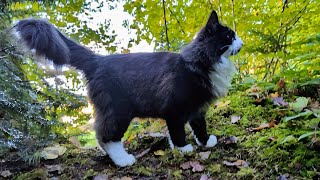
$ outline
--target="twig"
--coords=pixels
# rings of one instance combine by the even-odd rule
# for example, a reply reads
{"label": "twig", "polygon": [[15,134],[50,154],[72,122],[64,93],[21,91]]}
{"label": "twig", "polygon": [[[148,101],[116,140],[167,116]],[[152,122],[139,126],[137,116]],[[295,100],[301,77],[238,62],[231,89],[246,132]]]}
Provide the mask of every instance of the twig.
{"label": "twig", "polygon": [[170,8],[168,8],[170,12],[175,18],[176,19],[181,30],[183,34],[186,34],[183,28],[182,27],[180,22],[176,16],[172,11]]}
{"label": "twig", "polygon": [[233,29],[236,33],[235,17],[234,10],[234,0],[231,0],[232,10],[233,24]]}
{"label": "twig", "polygon": [[164,17],[165,25],[166,40],[167,42],[167,49],[170,50],[170,44],[168,34],[168,30],[166,16],[165,4],[165,0],[162,0],[163,6]]}
{"label": "twig", "polygon": [[137,159],[142,157],[151,152],[155,151],[159,145],[160,145],[166,141],[167,137],[162,137],[161,139],[156,141],[152,144],[151,144],[150,148],[147,148],[147,149],[143,151],[139,154],[135,156]]}
{"label": "twig", "polygon": [[[295,20],[294,24],[296,24],[301,17],[300,13],[301,13],[306,10],[307,6],[310,4],[310,0],[295,16],[287,23],[279,28],[274,34],[275,35],[276,34],[285,27],[286,27],[294,20]],[[295,18],[298,17],[297,19]]]}

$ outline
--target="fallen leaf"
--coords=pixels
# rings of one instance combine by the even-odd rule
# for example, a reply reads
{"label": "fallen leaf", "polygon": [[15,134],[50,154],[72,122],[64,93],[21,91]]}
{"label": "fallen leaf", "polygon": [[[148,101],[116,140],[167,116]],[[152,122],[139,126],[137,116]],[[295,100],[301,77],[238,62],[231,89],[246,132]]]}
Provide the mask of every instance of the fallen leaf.
{"label": "fallen leaf", "polygon": [[56,145],[49,147],[44,148],[42,152],[41,151],[41,156],[46,159],[55,159],[59,156],[64,154],[66,150],[66,148],[57,144]]}
{"label": "fallen leaf", "polygon": [[204,151],[206,152],[201,152],[199,153],[201,161],[202,160],[207,160],[209,157],[211,153],[211,151]]}
{"label": "fallen leaf", "polygon": [[186,162],[180,165],[181,168],[185,170],[188,169],[190,169],[192,166],[192,171],[195,172],[200,172],[204,170],[204,166],[202,166],[199,162],[195,161],[190,161]]}
{"label": "fallen leaf", "polygon": [[296,102],[290,103],[289,104],[292,109],[296,112],[301,112],[306,106],[307,108],[308,103],[308,99],[304,97],[300,97],[296,99]]}
{"label": "fallen leaf", "polygon": [[216,102],[215,104],[217,108],[221,108],[226,106],[230,104],[231,102],[232,101],[228,100],[224,102]]}
{"label": "fallen leaf", "polygon": [[161,150],[158,150],[153,153],[156,155],[161,156],[165,155],[165,151]]}
{"label": "fallen leaf", "polygon": [[279,90],[280,89],[285,89],[285,82],[283,78],[281,78],[278,82],[277,85]]}
{"label": "fallen leaf", "polygon": [[233,124],[239,121],[241,118],[240,116],[231,116],[231,123],[233,123]]}
{"label": "fallen leaf", "polygon": [[63,169],[62,168],[60,165],[46,165],[47,171],[49,172],[53,172],[57,171],[59,175],[60,174],[61,174]]}
{"label": "fallen leaf", "polygon": [[68,139],[74,146],[75,146],[79,148],[81,148],[81,144],[79,140],[76,136],[73,136]]}
{"label": "fallen leaf", "polygon": [[108,176],[105,174],[98,174],[92,179],[95,180],[108,180]]}
{"label": "fallen leaf", "polygon": [[132,180],[132,178],[127,176],[125,176],[120,179],[121,180]]}
{"label": "fallen leaf", "polygon": [[275,98],[279,97],[279,96],[278,92],[274,92],[276,93],[272,93],[269,95],[271,98]]}
{"label": "fallen leaf", "polygon": [[284,101],[283,97],[282,96],[278,97],[272,98],[273,102],[274,105],[279,106],[287,107],[288,105],[288,103]]}
{"label": "fallen leaf", "polygon": [[5,178],[10,176],[13,174],[8,170],[4,171],[2,171],[1,174],[1,176]]}
{"label": "fallen leaf", "polygon": [[201,180],[214,180],[208,176],[209,175],[203,174],[200,179]]}
{"label": "fallen leaf", "polygon": [[271,128],[276,126],[276,120],[272,120],[271,122],[265,124],[261,124],[259,127],[255,128],[252,128],[248,130],[250,131],[258,131],[265,128]]}
{"label": "fallen leaf", "polygon": [[283,174],[285,175],[281,175],[276,178],[276,180],[287,180],[288,176],[288,174]]}
{"label": "fallen leaf", "polygon": [[236,144],[238,139],[237,137],[233,136],[226,138],[224,141],[225,144]]}
{"label": "fallen leaf", "polygon": [[200,172],[204,170],[204,166],[202,166],[199,162],[195,161],[191,161],[193,162],[190,162],[191,168],[192,166],[192,171],[195,172]]}
{"label": "fallen leaf", "polygon": [[125,141],[130,142],[135,138],[136,138],[136,134],[131,134],[127,140]]}
{"label": "fallen leaf", "polygon": [[189,162],[185,162],[180,165],[180,167],[184,170],[191,168],[190,162],[188,161]]}
{"label": "fallen leaf", "polygon": [[246,161],[242,160],[236,160],[238,161],[231,162],[227,161],[223,161],[223,164],[227,166],[235,166],[239,168],[244,167],[248,167],[249,165]]}

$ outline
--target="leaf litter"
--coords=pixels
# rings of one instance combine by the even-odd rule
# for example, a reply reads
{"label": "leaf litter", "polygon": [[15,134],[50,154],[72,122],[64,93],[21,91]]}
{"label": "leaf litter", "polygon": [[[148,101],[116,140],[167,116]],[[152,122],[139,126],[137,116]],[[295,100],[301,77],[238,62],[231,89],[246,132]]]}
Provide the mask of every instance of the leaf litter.
{"label": "leaf litter", "polygon": [[278,122],[276,120],[272,120],[272,121],[268,123],[262,124],[258,127],[254,128],[249,128],[249,131],[258,131],[262,129],[268,128],[272,128],[276,126],[276,122]]}
{"label": "leaf litter", "polygon": [[237,160],[233,162],[225,161],[223,161],[223,164],[227,166],[235,166],[239,168],[244,167],[249,167],[249,163],[243,160]]}
{"label": "leaf litter", "polygon": [[180,165],[181,168],[185,170],[188,169],[192,168],[192,171],[195,172],[201,172],[205,169],[204,166],[203,166],[197,161],[190,161],[186,162]]}

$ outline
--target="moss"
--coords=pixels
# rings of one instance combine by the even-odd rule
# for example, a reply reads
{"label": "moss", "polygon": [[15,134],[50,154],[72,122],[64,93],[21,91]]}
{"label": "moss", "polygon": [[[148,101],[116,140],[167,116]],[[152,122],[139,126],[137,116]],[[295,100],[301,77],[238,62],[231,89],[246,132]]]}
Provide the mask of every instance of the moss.
{"label": "moss", "polygon": [[256,172],[257,171],[251,168],[247,167],[248,168],[241,168],[236,174],[237,177],[242,178],[250,178],[254,177],[254,176]]}
{"label": "moss", "polygon": [[17,180],[28,180],[39,179],[43,180],[47,178],[48,172],[44,169],[41,168],[33,170],[30,172],[22,174],[15,178]]}

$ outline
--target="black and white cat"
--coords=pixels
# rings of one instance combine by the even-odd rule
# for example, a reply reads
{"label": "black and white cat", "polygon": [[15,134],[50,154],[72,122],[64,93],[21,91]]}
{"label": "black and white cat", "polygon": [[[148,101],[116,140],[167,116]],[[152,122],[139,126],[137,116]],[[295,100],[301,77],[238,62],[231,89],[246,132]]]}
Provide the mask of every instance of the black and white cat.
{"label": "black and white cat", "polygon": [[134,164],[136,160],[134,156],[126,152],[121,140],[131,120],[135,117],[153,117],[165,119],[169,130],[169,141],[172,148],[177,147],[183,152],[189,152],[193,150],[192,144],[186,144],[185,124],[189,123],[193,131],[197,145],[211,147],[216,146],[217,138],[213,135],[208,135],[206,131],[205,113],[209,104],[216,99],[226,95],[232,79],[235,68],[229,57],[239,52],[242,46],[242,40],[229,28],[220,24],[216,12],[212,11],[206,25],[201,29],[196,38],[179,53],[165,52],[120,54],[105,56],[98,55],[68,38],[61,33],[51,24],[45,20],[27,19],[19,21],[14,27],[15,34],[25,46],[38,56],[44,56],[58,66],[68,64],[84,72],[88,82],[88,94],[94,106],[96,118],[95,125],[96,136],[100,146],[108,154],[115,164],[122,167]]}

